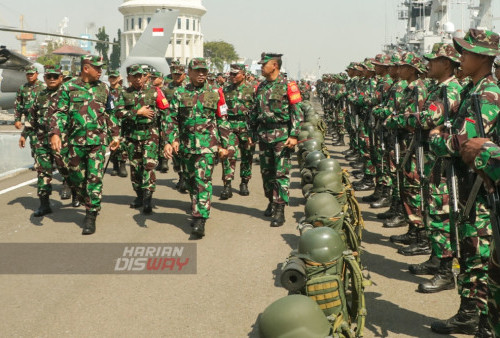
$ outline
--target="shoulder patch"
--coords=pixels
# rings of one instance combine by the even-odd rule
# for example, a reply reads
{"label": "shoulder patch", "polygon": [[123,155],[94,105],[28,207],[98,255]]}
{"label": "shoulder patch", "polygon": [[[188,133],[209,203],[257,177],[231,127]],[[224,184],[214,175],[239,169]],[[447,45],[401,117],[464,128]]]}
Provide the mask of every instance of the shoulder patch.
{"label": "shoulder patch", "polygon": [[300,102],[302,101],[302,97],[301,96],[300,91],[297,85],[294,81],[292,81],[288,83],[287,88],[287,92],[288,98],[291,104],[295,104]]}

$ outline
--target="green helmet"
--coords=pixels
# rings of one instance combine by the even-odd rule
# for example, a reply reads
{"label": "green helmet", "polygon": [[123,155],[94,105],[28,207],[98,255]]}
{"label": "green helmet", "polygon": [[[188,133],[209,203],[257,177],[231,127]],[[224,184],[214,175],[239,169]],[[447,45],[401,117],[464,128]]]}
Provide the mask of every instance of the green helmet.
{"label": "green helmet", "polygon": [[307,132],[312,133],[316,130],[315,129],[314,125],[308,122],[304,123],[303,123],[301,127],[301,131],[309,131]]}
{"label": "green helmet", "polygon": [[341,176],[342,169],[339,163],[336,159],[332,158],[325,158],[319,162],[317,169],[319,171],[329,171],[340,174]]}
{"label": "green helmet", "polygon": [[319,227],[307,231],[302,234],[299,240],[298,253],[298,257],[304,259],[318,263],[323,264],[329,263],[337,260],[342,257],[343,253],[346,249],[346,245],[340,234],[332,228],[326,227]]}
{"label": "green helmet", "polygon": [[313,189],[312,191],[316,193],[320,193],[324,192],[338,194],[344,190],[344,186],[342,182],[342,174],[337,174],[331,171],[321,171],[316,174],[313,181]]}
{"label": "green helmet", "polygon": [[304,167],[307,168],[317,168],[317,167],[319,163],[322,159],[325,159],[325,155],[320,151],[316,150],[315,151],[309,152],[306,157],[305,160]]}
{"label": "green helmet", "polygon": [[317,140],[322,144],[324,143],[324,137],[322,133],[318,130],[316,130],[311,134],[312,138],[313,138]]}
{"label": "green helmet", "polygon": [[298,141],[301,142],[299,141],[304,141],[310,138],[310,133],[308,131],[304,130],[302,132],[301,130],[299,134],[298,135]]}
{"label": "green helmet", "polygon": [[317,151],[321,150],[321,146],[317,139],[310,139],[302,143],[301,151],[302,150],[308,153],[313,151]]}
{"label": "green helmet", "polygon": [[341,217],[342,213],[342,208],[335,197],[329,193],[323,192],[325,193],[318,193],[310,197],[307,201],[305,207],[305,212],[306,222],[312,223],[318,220],[328,220],[332,218],[336,218]]}
{"label": "green helmet", "polygon": [[301,107],[302,112],[307,116],[308,115],[314,114],[314,110],[313,106],[309,103],[305,104],[302,104]]}
{"label": "green helmet", "polygon": [[303,295],[289,295],[278,300],[269,305],[264,311],[259,318],[258,323],[261,338],[321,338],[327,337],[331,334],[332,328],[323,312],[315,301],[308,297]]}
{"label": "green helmet", "polygon": [[313,184],[307,183],[308,184],[304,184],[304,186],[302,188],[302,193],[305,198],[308,198],[311,193],[313,188]]}

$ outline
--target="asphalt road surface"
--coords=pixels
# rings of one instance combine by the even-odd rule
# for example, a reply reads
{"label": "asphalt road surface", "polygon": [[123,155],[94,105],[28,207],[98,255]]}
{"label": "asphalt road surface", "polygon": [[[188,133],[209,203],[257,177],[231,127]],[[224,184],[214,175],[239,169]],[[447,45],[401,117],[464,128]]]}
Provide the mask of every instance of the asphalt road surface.
{"label": "asphalt road surface", "polygon": [[[254,164],[254,175],[250,183],[251,196],[245,197],[238,195],[239,177],[233,183],[233,197],[227,201],[219,201],[222,185],[220,164],[215,170],[212,216],[207,222],[206,237],[201,240],[190,240],[190,217],[184,212],[189,206],[189,197],[174,190],[177,177],[173,171],[158,175],[158,186],[153,198],[155,206],[153,215],[146,216],[128,206],[134,196],[129,178],[104,176],[103,207],[97,219],[97,232],[91,236],[82,236],[80,227],[85,214],[84,207],[72,208],[68,200],[62,201],[59,196],[61,185],[58,177],[51,200],[53,213],[40,219],[33,218],[32,213],[38,206],[35,183],[29,181],[37,176],[33,171],[26,171],[0,181],[0,242],[5,243],[102,243],[104,247],[110,243],[197,243],[197,274],[0,274],[0,296],[2,300],[0,330],[2,336],[78,337],[82,336],[167,337],[258,337],[257,319],[260,313],[273,301],[286,295],[287,291],[280,286],[279,275],[282,263],[298,242],[297,220],[303,215],[304,200],[301,194],[298,171],[295,164],[292,174],[290,206],[286,208],[286,224],[279,228],[270,228],[268,219],[262,215],[268,201],[264,198],[258,164]],[[439,337],[430,331],[429,325],[435,318],[446,319],[456,313],[460,301],[455,289],[435,294],[420,294],[416,292],[417,283],[425,279],[407,272],[407,264],[425,261],[427,256],[404,257],[396,253],[397,246],[389,242],[388,236],[405,232],[405,228],[385,229],[376,218],[376,211],[361,203],[365,221],[363,262],[373,283],[365,292],[368,313],[366,322],[365,337]],[[345,147],[333,148],[328,137],[327,144],[333,156],[346,165],[340,153]],[[372,192],[357,193],[362,197]]]}

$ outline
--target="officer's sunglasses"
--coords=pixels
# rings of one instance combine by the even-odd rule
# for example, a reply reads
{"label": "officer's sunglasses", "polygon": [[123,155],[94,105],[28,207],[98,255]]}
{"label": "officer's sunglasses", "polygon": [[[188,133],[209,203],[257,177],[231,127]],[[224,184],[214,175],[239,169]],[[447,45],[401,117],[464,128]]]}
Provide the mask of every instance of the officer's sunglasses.
{"label": "officer's sunglasses", "polygon": [[50,80],[55,80],[59,78],[61,76],[58,74],[45,74],[45,78],[49,79]]}

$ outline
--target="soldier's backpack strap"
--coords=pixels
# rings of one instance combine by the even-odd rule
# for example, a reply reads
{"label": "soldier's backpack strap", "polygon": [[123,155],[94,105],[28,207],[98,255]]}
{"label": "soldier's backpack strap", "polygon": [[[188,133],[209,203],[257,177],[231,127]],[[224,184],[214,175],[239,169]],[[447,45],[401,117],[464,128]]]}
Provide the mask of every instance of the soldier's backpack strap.
{"label": "soldier's backpack strap", "polygon": [[[365,303],[364,290],[365,286],[371,285],[371,282],[367,280],[365,281],[362,275],[361,269],[357,261],[352,252],[346,251],[348,252],[344,252],[344,262],[349,273],[344,277],[344,282],[351,284],[349,289],[352,291],[351,304],[347,304],[349,314],[352,322],[356,322],[355,337],[362,337],[365,325],[365,320],[367,312]],[[347,291],[349,285],[345,283],[345,288]]]}

